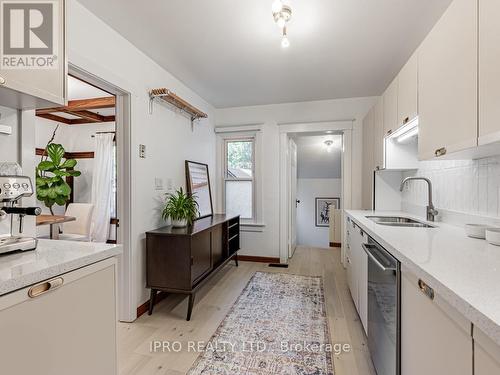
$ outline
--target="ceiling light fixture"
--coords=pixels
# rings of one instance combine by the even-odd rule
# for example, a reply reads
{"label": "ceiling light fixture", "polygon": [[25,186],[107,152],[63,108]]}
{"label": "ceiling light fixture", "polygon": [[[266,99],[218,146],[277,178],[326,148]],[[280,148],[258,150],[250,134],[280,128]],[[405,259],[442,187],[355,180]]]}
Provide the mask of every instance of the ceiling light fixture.
{"label": "ceiling light fixture", "polygon": [[326,147],[326,151],[330,153],[331,152],[333,147],[333,142],[334,144],[333,140],[325,140],[324,143]]}
{"label": "ceiling light fixture", "polygon": [[272,6],[272,11],[273,17],[275,22],[282,31],[283,35],[281,44],[283,48],[288,47],[290,43],[287,36],[286,28],[287,24],[290,20],[292,15],[292,10],[290,6],[286,4],[284,0],[275,0]]}
{"label": "ceiling light fixture", "polygon": [[288,38],[287,35],[286,31],[286,27],[284,27],[283,30],[283,35],[281,43],[281,45],[284,49],[285,48],[289,47],[290,43]]}

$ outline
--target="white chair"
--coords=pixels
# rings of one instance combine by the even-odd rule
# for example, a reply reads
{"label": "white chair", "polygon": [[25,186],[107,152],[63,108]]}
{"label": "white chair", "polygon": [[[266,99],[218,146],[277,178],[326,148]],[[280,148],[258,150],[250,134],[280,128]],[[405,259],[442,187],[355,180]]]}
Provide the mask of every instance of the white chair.
{"label": "white chair", "polygon": [[70,203],[66,210],[65,216],[75,217],[77,219],[71,222],[67,222],[61,225],[62,233],[59,237],[60,240],[85,241],[87,242],[91,241],[91,229],[92,217],[94,206],[93,204],[81,203]]}

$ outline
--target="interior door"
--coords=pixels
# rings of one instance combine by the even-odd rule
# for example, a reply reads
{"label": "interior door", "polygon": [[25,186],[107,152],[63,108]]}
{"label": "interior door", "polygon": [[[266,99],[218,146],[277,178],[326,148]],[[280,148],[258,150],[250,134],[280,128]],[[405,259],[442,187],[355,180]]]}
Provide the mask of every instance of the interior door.
{"label": "interior door", "polygon": [[289,144],[290,166],[290,217],[289,221],[290,223],[290,227],[289,234],[290,232],[289,247],[289,255],[290,259],[293,255],[297,244],[297,206],[298,202],[297,195],[297,148],[296,143],[291,138]]}

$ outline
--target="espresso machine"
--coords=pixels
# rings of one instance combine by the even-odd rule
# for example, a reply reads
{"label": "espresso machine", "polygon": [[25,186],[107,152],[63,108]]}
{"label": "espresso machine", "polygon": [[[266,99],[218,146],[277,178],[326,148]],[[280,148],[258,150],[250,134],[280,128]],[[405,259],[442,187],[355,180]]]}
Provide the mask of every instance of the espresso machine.
{"label": "espresso machine", "polygon": [[[10,234],[0,235],[0,255],[6,253],[16,251],[25,251],[37,249],[37,239],[30,237],[26,237],[22,236],[24,219],[25,215],[36,216],[40,215],[42,211],[40,207],[23,207],[19,206],[19,201],[24,197],[28,197],[32,196],[34,192],[32,183],[30,178],[26,176],[0,176],[0,221],[6,220],[10,220]],[[14,235],[14,215],[19,215],[19,235]]]}

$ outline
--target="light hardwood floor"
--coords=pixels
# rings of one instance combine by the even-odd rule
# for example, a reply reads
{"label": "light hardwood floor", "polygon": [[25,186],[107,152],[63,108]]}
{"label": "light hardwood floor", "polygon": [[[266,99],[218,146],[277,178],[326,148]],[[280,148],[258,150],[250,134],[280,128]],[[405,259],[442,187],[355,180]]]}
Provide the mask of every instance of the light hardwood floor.
{"label": "light hardwood floor", "polygon": [[370,375],[375,374],[368,350],[366,338],[347,286],[345,271],[340,264],[340,250],[299,247],[290,262],[289,268],[272,268],[263,263],[243,262],[237,268],[232,261],[217,275],[212,278],[197,294],[191,322],[185,321],[187,298],[173,295],[168,297],[157,305],[152,316],[145,314],[133,323],[119,323],[118,356],[120,375],[148,375],[185,374],[194,362],[199,353],[184,351],[178,352],[151,352],[150,347],[153,340],[186,342],[193,340],[208,341],[255,271],[283,272],[304,275],[323,275],[328,317],[332,343],[349,343],[352,347],[352,351],[334,357],[335,375]]}

